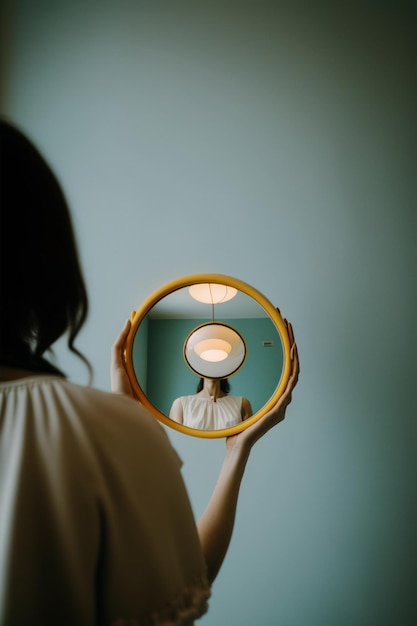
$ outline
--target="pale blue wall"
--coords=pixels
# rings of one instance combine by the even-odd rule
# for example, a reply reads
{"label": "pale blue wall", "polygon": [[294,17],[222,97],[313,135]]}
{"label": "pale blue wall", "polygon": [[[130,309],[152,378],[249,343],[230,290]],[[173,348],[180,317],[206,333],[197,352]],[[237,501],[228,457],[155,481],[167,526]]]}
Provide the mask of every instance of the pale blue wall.
{"label": "pale blue wall", "polygon": [[[175,2],[20,0],[7,21],[7,70],[2,87],[2,109],[27,129],[56,168],[73,207],[91,298],[91,316],[79,343],[94,363],[97,386],[108,389],[109,346],[125,319],[157,287],[180,276],[202,271],[233,275],[259,288],[294,323],[303,372],[286,421],[254,448],[242,489],[235,532],[226,562],[214,586],[210,612],[201,622],[204,626],[387,626],[416,624],[416,503],[415,308],[416,229],[415,210],[415,76],[414,19],[401,2],[308,2],[233,2],[226,0]],[[223,441],[206,441],[171,433],[172,440],[185,463],[184,474],[197,516],[201,512],[216,479],[224,448]],[[74,360],[68,364],[73,379],[84,381],[87,376]]]}

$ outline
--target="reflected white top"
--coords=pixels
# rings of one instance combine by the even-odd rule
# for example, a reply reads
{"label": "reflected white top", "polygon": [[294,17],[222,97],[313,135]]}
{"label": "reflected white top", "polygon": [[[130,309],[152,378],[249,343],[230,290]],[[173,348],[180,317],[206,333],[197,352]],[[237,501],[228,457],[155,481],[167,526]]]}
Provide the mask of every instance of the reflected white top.
{"label": "reflected white top", "polygon": [[227,395],[219,397],[215,400],[211,397],[205,397],[197,394],[180,397],[183,410],[183,425],[193,428],[209,430],[227,428],[234,426],[242,422],[242,397]]}
{"label": "reflected white top", "polygon": [[0,624],[112,625],[188,625],[205,611],[209,589],[205,576],[205,565],[189,501],[180,472],[181,462],[171,445],[163,428],[146,410],[129,398],[71,384],[60,377],[42,375],[0,384]]}

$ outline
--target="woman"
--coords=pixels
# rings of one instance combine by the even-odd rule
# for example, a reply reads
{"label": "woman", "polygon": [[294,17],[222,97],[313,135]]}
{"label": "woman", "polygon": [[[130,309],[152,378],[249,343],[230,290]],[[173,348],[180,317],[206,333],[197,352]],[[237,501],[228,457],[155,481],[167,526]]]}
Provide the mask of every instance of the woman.
{"label": "woman", "polygon": [[194,428],[208,430],[227,428],[235,426],[252,415],[252,406],[247,398],[229,394],[230,387],[227,379],[218,379],[200,378],[196,394],[180,397],[173,401],[169,417],[179,423]]}
{"label": "woman", "polygon": [[298,360],[295,342],[292,349],[293,371],[285,394],[265,418],[238,436],[227,438],[225,461],[216,487],[201,520],[196,525],[180,471],[181,464],[162,427],[133,398],[124,365],[124,346],[130,326],[128,322],[113,346],[111,372],[112,394],[73,384],[44,357],[59,337],[68,334],[68,349],[79,354],[73,344],[87,314],[87,298],[67,206],[58,182],[37,150],[16,128],[0,120],[1,173],[0,286],[0,544],[0,624],[5,626],[29,623],[71,625],[188,625],[205,612],[211,585],[225,556],[232,531],[239,487],[252,444],[283,417],[298,376]]}

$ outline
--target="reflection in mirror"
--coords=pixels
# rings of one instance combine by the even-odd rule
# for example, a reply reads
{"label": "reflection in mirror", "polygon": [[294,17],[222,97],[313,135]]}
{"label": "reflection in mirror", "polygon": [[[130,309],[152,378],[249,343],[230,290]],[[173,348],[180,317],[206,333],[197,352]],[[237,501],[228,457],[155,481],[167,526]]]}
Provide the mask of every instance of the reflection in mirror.
{"label": "reflection in mirror", "polygon": [[[162,413],[168,417],[175,400],[182,397],[196,395],[200,377],[187,364],[183,356],[184,342],[191,332],[197,327],[212,320],[211,307],[190,297],[188,286],[170,293],[157,302],[143,318],[135,333],[132,349],[132,362],[138,384],[149,400]],[[231,389],[227,396],[245,398],[248,404],[241,408],[241,416],[245,417],[249,411],[254,414],[264,406],[274,393],[282,375],[284,358],[282,342],[278,329],[265,310],[255,299],[238,290],[235,297],[215,308],[215,320],[232,326],[244,339],[247,351],[246,358],[239,370],[227,379]],[[216,429],[225,427],[214,420],[193,427]]]}
{"label": "reflection in mirror", "polygon": [[230,386],[227,379],[213,379],[201,378],[197,387],[195,394],[183,396],[174,400],[168,417],[176,422],[195,429],[213,430],[233,427],[252,416],[251,404],[247,398],[237,396],[229,394]]}

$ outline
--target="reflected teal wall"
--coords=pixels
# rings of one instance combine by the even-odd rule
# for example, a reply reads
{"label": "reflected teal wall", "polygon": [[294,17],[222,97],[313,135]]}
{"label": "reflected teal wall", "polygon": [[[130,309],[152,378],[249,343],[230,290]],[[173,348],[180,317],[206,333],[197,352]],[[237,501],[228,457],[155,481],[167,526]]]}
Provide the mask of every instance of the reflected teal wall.
{"label": "reflected teal wall", "polygon": [[[168,416],[173,400],[180,395],[187,395],[195,393],[199,378],[188,367],[183,356],[183,345],[187,336],[202,321],[197,319],[175,320],[161,320],[155,319],[149,321],[147,394],[152,403]],[[229,379],[231,394],[247,397],[250,401],[254,412],[260,409],[273,394],[281,376],[283,364],[282,346],[275,327],[269,319],[261,318],[257,319],[235,319],[221,320],[238,330],[244,338],[247,346],[247,358],[240,371]],[[262,345],[264,340],[272,341],[274,346],[266,348]]]}
{"label": "reflected teal wall", "polygon": [[149,320],[148,316],[145,316],[135,333],[135,338],[132,350],[132,359],[133,365],[137,379],[144,393],[147,393],[148,385],[148,356],[149,334]]}

